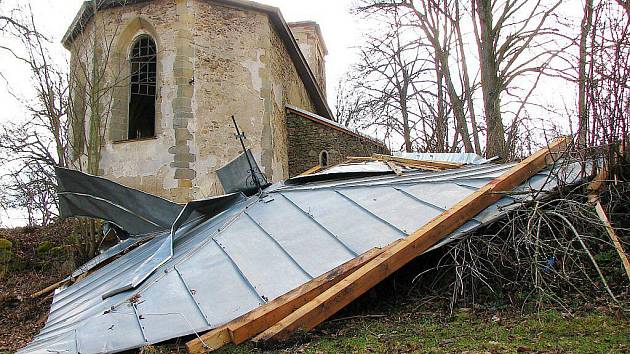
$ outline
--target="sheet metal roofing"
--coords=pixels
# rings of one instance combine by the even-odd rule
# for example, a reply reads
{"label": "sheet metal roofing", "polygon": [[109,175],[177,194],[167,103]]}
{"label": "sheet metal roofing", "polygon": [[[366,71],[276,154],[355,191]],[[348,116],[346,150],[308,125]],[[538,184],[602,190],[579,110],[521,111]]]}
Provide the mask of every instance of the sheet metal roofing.
{"label": "sheet metal roofing", "polygon": [[[211,218],[196,218],[175,231],[172,257],[137,287],[108,297],[103,296],[120,285],[130,281],[134,270],[157,251],[169,234],[164,232],[91,274],[81,281],[55,294],[49,317],[42,331],[21,353],[46,353],[55,352],[88,353],[117,352],[213,329],[242,315],[375,247],[383,247],[412,233],[433,218],[507,170],[512,165],[482,165],[441,172],[409,172],[401,176],[390,175],[289,185],[281,183],[267,188],[263,195],[240,199],[226,210]],[[474,218],[444,240],[443,244],[497,218],[521,196],[507,196]],[[520,189],[552,189],[557,181],[544,170],[522,185]],[[560,175],[563,180],[572,182],[578,179],[578,167],[572,165]]]}
{"label": "sheet metal roofing", "polygon": [[436,161],[457,163],[479,165],[487,163],[495,159],[486,159],[481,156],[474,153],[419,153],[395,152],[394,156],[410,159],[429,161]]}

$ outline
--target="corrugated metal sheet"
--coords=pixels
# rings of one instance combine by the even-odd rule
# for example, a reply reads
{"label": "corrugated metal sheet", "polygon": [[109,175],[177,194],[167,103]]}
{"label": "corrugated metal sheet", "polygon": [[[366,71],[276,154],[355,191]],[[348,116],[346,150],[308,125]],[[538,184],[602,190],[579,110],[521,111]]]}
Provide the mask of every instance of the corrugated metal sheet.
{"label": "corrugated metal sheet", "polygon": [[[401,176],[392,175],[345,180],[332,180],[296,185],[277,184],[267,189],[263,197],[244,198],[214,217],[192,220],[175,232],[172,258],[165,262],[137,288],[103,298],[103,294],[132,279],[135,270],[154,254],[170,235],[164,232],[90,275],[84,280],[56,293],[46,326],[21,353],[79,352],[84,353],[117,352],[215,328],[295,288],[374,247],[382,247],[408,235],[442,212],[507,170],[511,165],[484,165],[440,172],[411,172]],[[500,216],[503,211],[525,196],[506,196],[445,239],[442,244]],[[539,173],[518,189],[524,190],[556,187],[556,179],[547,171]],[[574,164],[557,174],[570,183],[579,179],[579,164]]]}

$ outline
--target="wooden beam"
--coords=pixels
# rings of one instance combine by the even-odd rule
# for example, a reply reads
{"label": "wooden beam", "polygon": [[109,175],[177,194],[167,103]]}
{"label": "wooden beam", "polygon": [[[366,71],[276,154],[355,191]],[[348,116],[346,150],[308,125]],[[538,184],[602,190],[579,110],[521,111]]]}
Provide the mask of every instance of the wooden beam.
{"label": "wooden beam", "polygon": [[[396,161],[396,162],[411,168],[418,168],[427,170],[432,171],[441,171],[444,169],[430,165],[429,165],[419,161],[413,160],[413,163],[407,163]],[[382,158],[374,157],[348,157],[349,160],[354,161],[378,161],[387,162],[388,160]]]}
{"label": "wooden beam", "polygon": [[608,178],[608,170],[606,166],[602,166],[599,171],[595,178],[591,181],[587,187],[588,196],[589,202],[596,203],[599,199],[599,192],[603,187],[605,183]]}
{"label": "wooden beam", "polygon": [[392,171],[398,176],[404,175],[403,174],[402,169],[395,163],[391,161],[386,161],[387,164]]}
{"label": "wooden beam", "polygon": [[280,297],[222,326],[186,343],[188,353],[204,353],[215,350],[230,342],[240,344],[263,331],[329,288],[375,257],[384,250],[378,248],[374,248],[358,257],[351,260]]}
{"label": "wooden beam", "polygon": [[603,187],[608,177],[608,169],[604,165],[593,180],[587,187],[589,202],[593,204],[599,218],[606,230],[621,260],[629,280],[630,278],[630,262],[616,233],[600,201],[599,192]]}
{"label": "wooden beam", "polygon": [[358,161],[381,161],[385,162],[389,161],[394,162],[405,165],[411,167],[434,171],[439,171],[447,169],[454,169],[462,167],[465,164],[457,163],[445,162],[437,161],[419,160],[396,157],[388,155],[374,154],[370,157],[348,157],[348,159]]}
{"label": "wooden beam", "polygon": [[59,281],[43,289],[32,294],[31,293],[31,298],[34,298],[42,296],[54,291],[64,285],[71,283],[71,279],[66,279]]}
{"label": "wooden beam", "polygon": [[462,167],[464,164],[460,163],[456,163],[440,161],[428,160],[420,160],[405,158],[397,157],[388,155],[378,154],[373,154],[373,157],[379,158],[388,161],[393,161],[408,164],[420,164],[442,169],[454,169]]}
{"label": "wooden beam", "polygon": [[186,344],[186,346],[188,353],[206,353],[214,351],[232,342],[227,325],[222,326],[204,334],[197,338],[189,341]]}
{"label": "wooden beam", "polygon": [[621,260],[629,280],[630,278],[630,262],[617,235],[608,218],[599,200],[598,199],[595,203],[596,212],[599,218],[602,222],[608,234],[611,239],[616,250]]}
{"label": "wooden beam", "polygon": [[318,165],[315,166],[300,174],[297,176],[305,176],[313,174],[322,170],[322,166]]}
{"label": "wooden beam", "polygon": [[521,162],[477,191],[467,197],[426,224],[421,228],[396,244],[389,246],[379,255],[338,283],[283,319],[255,338],[254,341],[277,341],[286,339],[298,329],[311,330],[403,266],[421,254],[502,197],[501,192],[509,191],[524,182],[551,162],[549,159],[550,155],[564,150],[570,141],[568,136],[553,141],[548,147],[541,150]]}

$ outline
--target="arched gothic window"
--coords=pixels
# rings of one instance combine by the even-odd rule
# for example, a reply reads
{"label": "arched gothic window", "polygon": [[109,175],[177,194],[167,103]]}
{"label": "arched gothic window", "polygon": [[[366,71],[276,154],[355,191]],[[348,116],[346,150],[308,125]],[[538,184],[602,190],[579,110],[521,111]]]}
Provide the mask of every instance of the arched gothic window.
{"label": "arched gothic window", "polygon": [[129,57],[131,73],[130,82],[129,111],[128,139],[135,139],[146,138],[155,136],[156,96],[156,91],[157,53],[155,41],[149,35],[142,35],[135,40]]}

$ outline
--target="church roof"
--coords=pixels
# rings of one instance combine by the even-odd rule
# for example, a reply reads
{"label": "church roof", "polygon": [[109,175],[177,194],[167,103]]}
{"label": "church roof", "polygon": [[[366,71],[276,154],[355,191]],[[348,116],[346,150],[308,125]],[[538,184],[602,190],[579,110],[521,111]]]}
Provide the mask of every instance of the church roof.
{"label": "church roof", "polygon": [[[266,13],[278,32],[279,36],[285,45],[290,56],[296,68],[313,103],[318,114],[330,118],[334,117],[328,104],[326,98],[304,56],[300,50],[296,40],[291,33],[290,29],[279,8],[251,1],[243,0],[204,0],[208,1],[262,12]],[[84,2],[72,23],[65,34],[62,40],[63,45],[68,48],[85,27],[94,14],[93,5],[93,1],[84,1]],[[99,3],[99,10],[121,6],[137,4],[151,1],[153,0],[101,0]]]}
{"label": "church roof", "polygon": [[[171,233],[167,230],[156,234],[152,240],[120,253],[119,257],[71,286],[55,293],[49,317],[43,329],[21,353],[91,353],[118,352],[179,337],[201,333],[220,326],[302,285],[375,247],[384,247],[405,237],[511,168],[514,164],[500,165],[486,164],[436,172],[418,170],[386,175],[368,173],[350,179],[330,174],[316,181],[306,182],[294,179],[266,188],[263,194],[239,199],[217,214],[192,219],[172,232],[172,257],[155,268],[140,286],[109,296],[111,290],[129,282],[160,248]],[[496,220],[521,202],[546,195],[535,191],[551,191],[561,183],[581,182],[581,162],[572,162],[541,171],[517,188],[516,193],[508,194],[437,244],[437,248]],[[111,258],[121,250],[107,253]]]}

